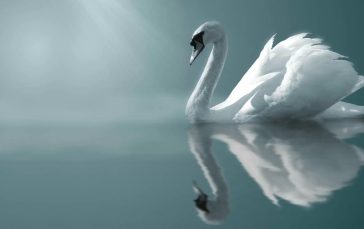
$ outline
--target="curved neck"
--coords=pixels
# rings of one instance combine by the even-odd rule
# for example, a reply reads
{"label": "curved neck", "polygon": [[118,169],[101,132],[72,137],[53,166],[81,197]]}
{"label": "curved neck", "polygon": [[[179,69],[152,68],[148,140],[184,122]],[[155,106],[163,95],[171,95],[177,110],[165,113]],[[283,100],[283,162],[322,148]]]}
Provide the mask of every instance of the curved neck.
{"label": "curved neck", "polygon": [[223,34],[221,39],[213,43],[213,47],[210,54],[207,62],[202,74],[197,84],[188,101],[186,108],[186,114],[191,122],[206,120],[206,117],[209,113],[210,101],[216,86],[218,80],[221,74],[225,61],[228,47],[227,42],[226,36],[227,35]]}

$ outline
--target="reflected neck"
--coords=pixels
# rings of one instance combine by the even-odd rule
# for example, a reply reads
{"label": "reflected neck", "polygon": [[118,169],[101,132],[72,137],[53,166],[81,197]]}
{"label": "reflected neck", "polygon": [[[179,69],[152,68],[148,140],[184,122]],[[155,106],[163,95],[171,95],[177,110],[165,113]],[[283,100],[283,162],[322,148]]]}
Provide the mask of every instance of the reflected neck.
{"label": "reflected neck", "polygon": [[219,40],[213,43],[213,47],[205,67],[201,76],[188,101],[186,108],[186,114],[189,120],[193,123],[197,121],[206,121],[207,117],[209,113],[210,101],[222,71],[225,61],[228,47],[227,42],[226,36],[223,32],[223,34]]}

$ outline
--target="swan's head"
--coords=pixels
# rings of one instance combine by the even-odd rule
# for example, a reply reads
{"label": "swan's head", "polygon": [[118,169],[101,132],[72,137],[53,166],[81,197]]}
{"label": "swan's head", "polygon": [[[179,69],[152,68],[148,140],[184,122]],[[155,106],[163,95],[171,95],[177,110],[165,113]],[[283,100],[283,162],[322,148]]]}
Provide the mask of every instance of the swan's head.
{"label": "swan's head", "polygon": [[190,60],[190,65],[193,65],[192,64],[197,57],[203,50],[207,44],[212,43],[219,42],[217,41],[221,40],[224,35],[225,34],[222,26],[219,22],[213,21],[208,21],[203,24],[197,28],[193,34],[190,44],[193,48],[192,54]]}

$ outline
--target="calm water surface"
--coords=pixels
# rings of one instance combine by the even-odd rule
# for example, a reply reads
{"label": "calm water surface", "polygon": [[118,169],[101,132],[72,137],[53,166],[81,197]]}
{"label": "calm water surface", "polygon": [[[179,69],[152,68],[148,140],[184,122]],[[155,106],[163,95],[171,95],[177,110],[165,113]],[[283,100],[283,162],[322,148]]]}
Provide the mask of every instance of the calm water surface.
{"label": "calm water surface", "polygon": [[344,121],[321,124],[311,123],[223,125],[208,125],[188,126],[184,120],[179,123],[89,126],[3,126],[0,130],[0,218],[0,228],[125,228],[129,229],[156,228],[288,228],[364,228],[364,175],[362,168],[364,161],[364,121]]}

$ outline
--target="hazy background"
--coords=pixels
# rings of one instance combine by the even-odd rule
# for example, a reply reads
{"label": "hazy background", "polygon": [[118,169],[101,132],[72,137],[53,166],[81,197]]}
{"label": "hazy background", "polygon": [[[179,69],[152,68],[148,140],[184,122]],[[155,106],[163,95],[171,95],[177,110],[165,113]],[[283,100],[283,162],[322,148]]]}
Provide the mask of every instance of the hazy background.
{"label": "hazy background", "polygon": [[[364,56],[363,51],[364,29],[362,25],[364,5],[361,1],[335,1],[331,0],[317,1],[294,1],[288,0],[266,1],[257,0],[233,1],[209,0],[194,1],[190,0],[179,1],[121,0],[6,0],[0,0],[0,123],[22,124],[37,123],[95,123],[116,122],[120,123],[145,122],[159,122],[184,118],[184,106],[203,66],[208,53],[207,50],[191,68],[188,64],[191,48],[188,44],[193,30],[206,20],[219,20],[224,24],[229,40],[229,52],[225,69],[217,90],[215,101],[224,98],[231,90],[258,55],[264,44],[273,34],[277,33],[277,41],[298,32],[310,32],[322,38],[335,50],[344,55],[349,56],[359,73],[364,74]],[[362,96],[358,94],[350,99],[363,105]]]}

